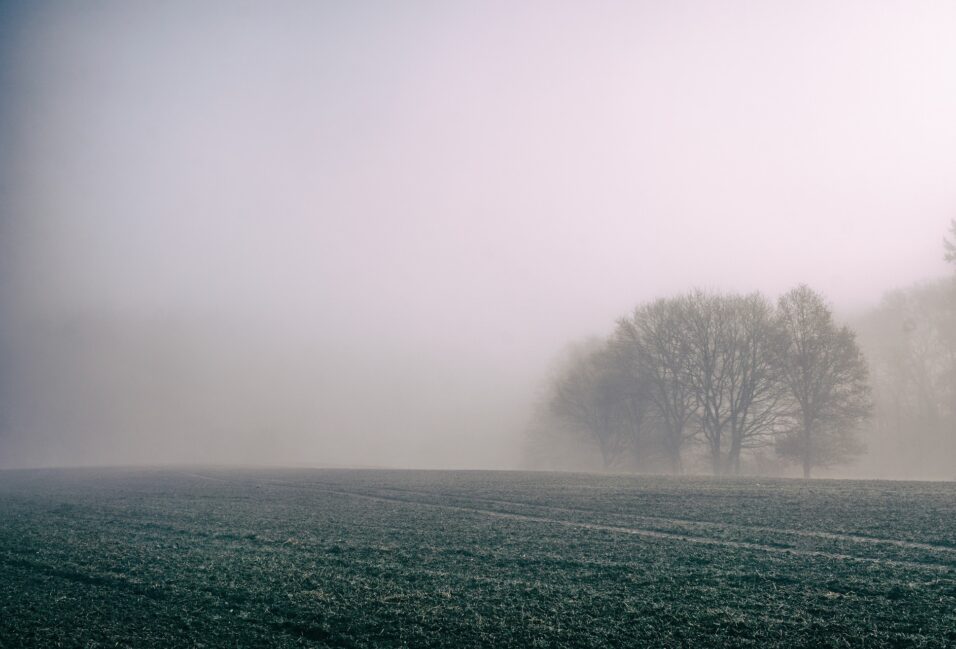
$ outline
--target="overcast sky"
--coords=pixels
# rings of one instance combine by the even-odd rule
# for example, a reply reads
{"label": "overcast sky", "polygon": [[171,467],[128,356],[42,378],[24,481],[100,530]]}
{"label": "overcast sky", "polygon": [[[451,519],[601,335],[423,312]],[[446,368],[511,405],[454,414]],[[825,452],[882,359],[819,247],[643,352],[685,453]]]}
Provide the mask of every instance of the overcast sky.
{"label": "overcast sky", "polygon": [[[162,426],[131,425],[94,440],[67,442],[66,415],[36,432],[36,416],[6,416],[0,447],[0,465],[197,459],[425,466],[510,466],[537,380],[566,341],[603,332],[639,301],[696,287],[778,294],[798,282],[810,283],[846,312],[875,303],[886,289],[945,274],[940,244],[956,204],[956,2],[761,2],[526,2],[342,3],[120,2],[4,4],[0,12],[0,314],[7,348],[25,349],[24,337],[41,324],[111,320],[115,326],[178,331],[179,338],[233,360],[178,367],[195,381],[201,365],[209,371],[189,413],[256,401],[261,413],[298,410],[298,417],[265,433],[275,420],[265,413],[253,431],[220,416],[218,433],[203,438],[197,414],[191,434],[199,446],[160,442]],[[31,392],[35,413],[70,396],[92,412],[123,400],[123,387],[76,395],[71,383],[54,389],[40,374],[36,382],[5,394]],[[245,373],[260,377],[237,391],[220,385]],[[16,374],[36,359],[20,351]],[[224,451],[233,434],[243,449]]]}

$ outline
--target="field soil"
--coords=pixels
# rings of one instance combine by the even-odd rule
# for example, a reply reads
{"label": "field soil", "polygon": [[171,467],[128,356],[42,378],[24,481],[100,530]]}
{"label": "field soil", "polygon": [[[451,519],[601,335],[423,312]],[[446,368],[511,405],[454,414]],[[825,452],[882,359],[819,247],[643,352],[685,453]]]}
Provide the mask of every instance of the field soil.
{"label": "field soil", "polygon": [[514,472],[169,469],[0,471],[0,647],[473,647],[711,647],[956,647],[956,483],[677,478]]}

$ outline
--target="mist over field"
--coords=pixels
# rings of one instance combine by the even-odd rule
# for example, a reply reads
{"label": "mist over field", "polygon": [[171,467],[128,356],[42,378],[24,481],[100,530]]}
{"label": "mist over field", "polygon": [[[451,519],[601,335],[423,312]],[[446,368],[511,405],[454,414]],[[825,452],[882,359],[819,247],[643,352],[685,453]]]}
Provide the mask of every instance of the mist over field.
{"label": "mist over field", "polygon": [[[0,4],[0,467],[199,463],[441,468],[529,467],[527,432],[567,345],[609,334],[637,305],[696,289],[725,294],[763,293],[772,302],[799,283],[811,286],[860,336],[876,398],[873,425],[860,432],[867,452],[828,474],[897,478],[956,479],[951,366],[956,321],[934,316],[955,294],[943,244],[956,208],[956,5],[944,2],[658,3],[89,3]],[[922,330],[921,312],[936,329],[916,360],[933,386],[919,382],[896,334]],[[584,461],[542,468],[601,468]]]}

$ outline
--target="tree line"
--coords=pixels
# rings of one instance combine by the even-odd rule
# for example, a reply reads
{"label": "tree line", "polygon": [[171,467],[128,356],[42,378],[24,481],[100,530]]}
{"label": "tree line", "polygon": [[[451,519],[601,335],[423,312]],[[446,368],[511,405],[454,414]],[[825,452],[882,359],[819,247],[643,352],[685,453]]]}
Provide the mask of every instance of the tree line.
{"label": "tree line", "polygon": [[[859,317],[855,323],[862,345],[870,363],[874,406],[874,414],[865,431],[869,445],[879,452],[870,453],[866,459],[871,473],[912,478],[956,479],[956,273],[949,276],[888,292],[880,304]],[[951,224],[949,240],[944,240],[945,259],[956,267],[956,220]]]}
{"label": "tree line", "polygon": [[773,304],[760,294],[738,295],[697,291],[640,305],[630,316],[620,319],[610,337],[576,347],[551,381],[539,423],[569,431],[598,448],[604,468],[626,465],[661,468],[681,474],[688,452],[703,453],[713,474],[739,474],[742,455],[752,449],[773,449],[779,457],[798,463],[808,477],[814,468],[842,462],[862,450],[854,434],[871,411],[867,364],[851,329],[838,325],[822,296],[805,286],[798,286]]}
{"label": "tree line", "polygon": [[[956,478],[952,461],[956,448],[956,272],[950,277],[887,293],[880,305],[854,318],[854,330],[837,323],[825,298],[805,285],[793,289],[774,302],[757,293],[747,295],[711,293],[700,290],[639,305],[630,315],[618,320],[610,336],[572,345],[548,382],[531,426],[532,457],[549,458],[538,466],[577,468],[582,452],[592,453],[605,468],[682,472],[706,470],[716,474],[737,474],[748,461],[750,470],[775,473],[785,464],[796,464],[808,478],[815,469],[849,462],[864,452],[863,435],[872,449],[864,468],[868,473],[901,477]],[[944,258],[956,267],[956,224],[954,220],[944,244]]]}

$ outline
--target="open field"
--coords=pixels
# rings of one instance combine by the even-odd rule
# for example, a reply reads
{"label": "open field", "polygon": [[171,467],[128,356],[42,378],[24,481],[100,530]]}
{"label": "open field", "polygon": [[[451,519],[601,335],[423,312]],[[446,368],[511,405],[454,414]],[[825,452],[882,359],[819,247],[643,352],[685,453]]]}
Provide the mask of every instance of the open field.
{"label": "open field", "polygon": [[620,646],[956,647],[956,484],[637,477],[500,472],[167,469],[149,470],[0,472],[0,647],[39,646],[229,646],[502,646],[525,647]]}

